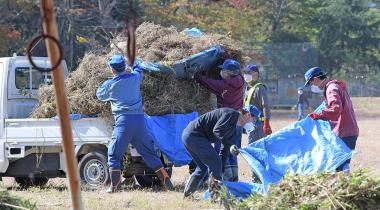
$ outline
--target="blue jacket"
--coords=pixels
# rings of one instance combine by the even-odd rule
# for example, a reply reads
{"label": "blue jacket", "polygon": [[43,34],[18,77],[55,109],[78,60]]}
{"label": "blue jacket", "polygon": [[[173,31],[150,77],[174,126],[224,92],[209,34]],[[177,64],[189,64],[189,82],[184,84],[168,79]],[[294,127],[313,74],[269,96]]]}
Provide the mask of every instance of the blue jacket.
{"label": "blue jacket", "polygon": [[142,69],[138,66],[134,66],[133,71],[131,72],[123,72],[116,75],[111,79],[104,82],[97,90],[96,94],[98,99],[103,102],[110,102],[113,115],[117,116],[123,114],[144,114],[143,109],[142,98],[140,88],[141,83],[143,78],[143,74]]}

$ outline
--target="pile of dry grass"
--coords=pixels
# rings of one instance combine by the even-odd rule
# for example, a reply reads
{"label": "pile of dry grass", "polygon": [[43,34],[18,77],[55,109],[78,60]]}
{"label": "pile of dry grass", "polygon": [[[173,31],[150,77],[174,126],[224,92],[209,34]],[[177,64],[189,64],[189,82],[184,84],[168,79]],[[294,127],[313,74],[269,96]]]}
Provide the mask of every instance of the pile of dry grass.
{"label": "pile of dry grass", "polygon": [[[136,33],[137,39],[136,44],[138,57],[145,61],[157,62],[160,61],[173,61],[180,60],[202,51],[216,45],[220,45],[224,49],[225,49],[229,56],[243,63],[247,61],[248,58],[244,56],[242,44],[238,41],[234,40],[229,37],[218,34],[207,34],[197,37],[192,37],[180,32],[174,27],[167,28],[162,26],[147,22],[144,22],[137,28]],[[120,34],[115,41],[119,48],[125,51],[126,41],[127,40],[124,34]],[[113,48],[111,53],[118,53],[118,48]]]}
{"label": "pile of dry grass", "polygon": [[[102,113],[106,116],[110,114],[108,105],[101,103],[96,97],[96,89],[100,84],[112,76],[111,72],[104,70],[108,68],[106,64],[107,56],[99,56],[92,54],[86,54],[82,60],[76,71],[71,72],[65,82],[66,90],[71,109],[71,113],[79,113],[87,115]],[[39,98],[40,106],[35,109],[30,117],[39,118],[46,118],[56,116],[56,108],[55,101],[54,88],[53,84],[48,86],[41,86],[39,93]]]}
{"label": "pile of dry grass", "polygon": [[[172,61],[182,59],[218,44],[222,46],[229,54],[232,58],[243,61],[243,51],[235,41],[227,37],[213,34],[209,34],[199,37],[189,37],[180,33],[173,27],[167,28],[150,23],[143,23],[138,28],[136,32],[137,36],[137,57],[144,61]],[[146,72],[142,87],[142,92],[144,107],[144,111],[149,115],[159,115],[173,113],[187,113],[195,111],[200,113],[204,113],[211,110],[214,105],[211,99],[209,91],[192,81],[176,78],[174,74],[169,74],[153,72]],[[97,99],[95,94],[98,86],[107,79],[112,76],[106,65],[107,58],[113,54],[120,53],[117,48],[111,48],[108,56],[91,54],[91,53],[85,55],[76,71],[72,72],[66,82],[66,87],[71,109],[71,113],[77,113],[91,115],[100,113],[104,117],[111,117],[109,105],[102,104]],[[53,86],[45,86],[40,89],[40,106],[34,110],[31,117],[40,118],[51,117],[56,115],[53,90]],[[126,38],[120,35],[112,42],[125,52]],[[214,68],[207,73],[212,75],[218,69]]]}
{"label": "pile of dry grass", "polygon": [[227,196],[219,196],[219,199],[223,200],[226,208],[237,209],[303,209],[307,210],[326,209],[379,209],[380,205],[380,180],[369,176],[367,172],[363,170],[359,170],[349,174],[340,173],[330,174],[327,173],[309,176],[292,175],[288,174],[279,184],[270,186],[268,196],[263,196],[256,194],[242,201],[232,199]]}

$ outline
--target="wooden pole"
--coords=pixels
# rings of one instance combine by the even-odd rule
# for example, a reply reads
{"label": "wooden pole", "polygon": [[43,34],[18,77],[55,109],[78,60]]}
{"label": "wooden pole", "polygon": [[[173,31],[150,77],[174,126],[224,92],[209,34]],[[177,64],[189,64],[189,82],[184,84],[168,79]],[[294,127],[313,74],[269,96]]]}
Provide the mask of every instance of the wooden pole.
{"label": "wooden pole", "polygon": [[[55,89],[55,93],[57,106],[58,115],[60,123],[66,167],[72,204],[72,208],[75,210],[79,210],[83,209],[83,205],[81,199],[80,182],[78,178],[77,161],[75,156],[71,125],[71,122],[69,118],[69,106],[65,91],[63,74],[62,65],[59,65],[58,68],[52,71],[52,78]],[[59,39],[57,30],[53,0],[40,0],[41,12],[43,20],[43,24],[44,34],[46,34],[54,37],[58,40]],[[53,65],[59,62],[59,56],[60,50],[56,43],[46,37],[45,42],[47,48],[48,56],[52,65]]]}

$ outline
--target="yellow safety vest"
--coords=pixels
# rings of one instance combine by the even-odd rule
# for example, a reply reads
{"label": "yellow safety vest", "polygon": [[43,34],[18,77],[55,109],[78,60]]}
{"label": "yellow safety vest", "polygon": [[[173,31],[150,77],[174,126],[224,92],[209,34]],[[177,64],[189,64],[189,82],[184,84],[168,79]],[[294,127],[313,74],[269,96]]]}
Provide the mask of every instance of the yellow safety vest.
{"label": "yellow safety vest", "polygon": [[[252,88],[251,87],[248,91],[245,97],[244,103],[244,107],[249,106],[250,104],[253,93],[255,90],[259,85],[263,85],[262,83],[259,83],[255,84]],[[259,119],[260,121],[264,121],[264,117],[260,117]]]}

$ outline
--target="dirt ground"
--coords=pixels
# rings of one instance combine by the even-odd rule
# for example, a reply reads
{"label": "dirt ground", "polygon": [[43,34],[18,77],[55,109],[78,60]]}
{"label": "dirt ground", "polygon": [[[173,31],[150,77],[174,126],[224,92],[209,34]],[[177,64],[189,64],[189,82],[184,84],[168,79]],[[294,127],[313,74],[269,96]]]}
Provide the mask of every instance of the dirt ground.
{"label": "dirt ground", "polygon": [[[176,186],[176,191],[172,192],[163,192],[150,189],[138,190],[131,189],[121,193],[109,195],[104,192],[104,188],[94,191],[83,191],[82,195],[84,203],[86,209],[187,209],[221,209],[220,205],[200,200],[193,200],[183,199],[182,192],[185,181],[188,176],[187,167],[174,168],[172,180]],[[377,131],[380,130],[380,110],[377,108],[380,103],[380,98],[352,98],[359,126],[360,132],[356,147],[357,153],[354,155],[351,166],[353,170],[363,168],[367,168],[373,176],[380,177],[380,159],[377,153],[380,152],[380,139],[377,135]],[[45,189],[33,188],[26,190],[18,190],[15,183],[12,178],[3,178],[2,187],[8,189],[11,194],[19,196],[37,203],[38,209],[68,209],[69,197],[68,192],[65,186],[66,179],[51,179]],[[271,123],[273,131],[277,131],[296,120],[296,111],[288,110],[273,110]],[[240,166],[239,171],[241,181],[250,181],[250,169],[243,159],[239,156]],[[243,145],[246,145],[246,137],[243,135]],[[196,195],[201,197],[201,192]]]}

